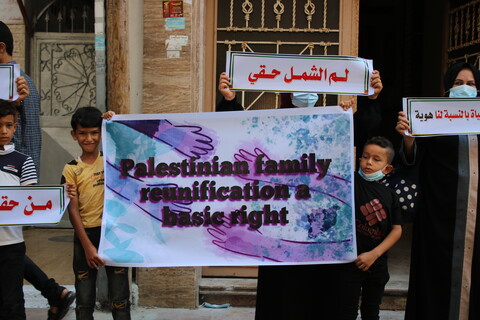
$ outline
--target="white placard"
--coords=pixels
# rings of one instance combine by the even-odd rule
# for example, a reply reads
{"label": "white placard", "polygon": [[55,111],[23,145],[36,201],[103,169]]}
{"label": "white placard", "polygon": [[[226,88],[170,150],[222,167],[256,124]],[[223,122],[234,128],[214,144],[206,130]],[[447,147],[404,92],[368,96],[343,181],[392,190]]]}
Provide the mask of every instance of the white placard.
{"label": "white placard", "polygon": [[230,51],[227,54],[226,72],[230,77],[232,86],[231,90],[254,91],[293,92],[311,92],[346,95],[371,95],[374,91],[370,84],[371,74],[373,70],[372,61],[356,57],[342,56],[308,55],[274,54],[234,52]]}
{"label": "white placard", "polygon": [[60,221],[63,214],[69,203],[69,198],[67,198],[64,185],[53,185],[51,186],[10,186],[0,187],[0,226],[27,225],[52,224],[56,224]]}
{"label": "white placard", "polygon": [[480,99],[476,98],[461,98],[457,99],[451,98],[403,98],[403,109],[406,114],[409,121],[411,130],[408,134],[412,136],[428,136],[451,135],[457,135],[480,134]]}
{"label": "white placard", "polygon": [[10,101],[14,101],[18,99],[17,86],[15,81],[20,75],[20,66],[17,64],[0,64],[0,99]]}

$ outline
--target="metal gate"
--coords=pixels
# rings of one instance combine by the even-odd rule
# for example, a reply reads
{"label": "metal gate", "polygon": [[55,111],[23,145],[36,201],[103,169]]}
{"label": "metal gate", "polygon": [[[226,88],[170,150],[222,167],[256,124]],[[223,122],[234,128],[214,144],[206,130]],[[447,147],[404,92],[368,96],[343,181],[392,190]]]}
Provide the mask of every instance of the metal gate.
{"label": "metal gate", "polygon": [[[217,80],[219,75],[225,68],[225,51],[258,52],[325,55],[330,54],[335,55],[339,53],[339,38],[340,0],[293,0],[289,1],[281,0],[232,0],[228,1],[218,1],[217,34]],[[250,93],[242,92],[238,98],[244,109],[263,109],[278,108],[280,101],[278,93]],[[336,96],[329,97],[323,95],[323,105],[336,104]]]}
{"label": "metal gate", "polygon": [[480,55],[480,0],[476,0],[453,8],[449,12],[449,27],[448,50],[448,63],[451,64],[455,62],[463,60],[475,65],[478,69],[480,67],[480,63],[479,59]]}
{"label": "metal gate", "polygon": [[[70,135],[70,116],[79,107],[89,105],[95,105],[95,75],[94,22],[93,1],[85,0],[53,0],[29,2],[29,11],[33,12],[32,31],[32,36],[30,44],[30,74],[40,94],[41,100],[41,115],[40,119],[42,134],[41,164],[40,168],[42,184],[59,184],[63,166],[80,152],[78,145],[73,141]],[[70,226],[68,215],[64,215],[59,227]]]}

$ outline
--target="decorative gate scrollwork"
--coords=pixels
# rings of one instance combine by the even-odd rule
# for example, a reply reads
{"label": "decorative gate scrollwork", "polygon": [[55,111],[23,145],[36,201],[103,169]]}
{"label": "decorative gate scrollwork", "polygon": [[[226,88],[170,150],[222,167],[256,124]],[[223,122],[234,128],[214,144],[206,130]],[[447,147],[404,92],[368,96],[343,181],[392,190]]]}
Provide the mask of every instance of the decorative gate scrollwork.
{"label": "decorative gate scrollwork", "polygon": [[[217,36],[217,77],[225,68],[225,51],[232,51],[285,53],[306,54],[339,54],[339,0],[294,0],[290,1],[274,0],[231,0],[229,1],[218,1]],[[279,107],[279,93],[258,93],[242,92],[238,99],[245,109],[263,109]],[[332,97],[328,104],[335,104],[336,98]],[[323,95],[323,105],[327,105],[327,97]]]}

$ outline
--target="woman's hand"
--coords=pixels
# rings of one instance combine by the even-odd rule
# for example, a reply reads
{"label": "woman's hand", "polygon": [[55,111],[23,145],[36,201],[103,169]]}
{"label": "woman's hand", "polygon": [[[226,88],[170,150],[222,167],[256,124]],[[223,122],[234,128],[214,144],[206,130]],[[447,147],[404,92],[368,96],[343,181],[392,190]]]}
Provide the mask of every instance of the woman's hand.
{"label": "woman's hand", "polygon": [[378,95],[379,95],[383,88],[383,85],[381,80],[380,73],[378,70],[374,70],[372,73],[371,82],[370,81],[370,86],[374,88],[374,93],[371,95],[367,97],[370,99],[377,99]]}
{"label": "woman's hand", "polygon": [[398,119],[397,124],[395,128],[397,132],[405,138],[412,138],[414,137],[407,136],[406,133],[410,131],[410,129],[409,120],[408,120],[406,115],[405,112],[401,111],[398,114]]}
{"label": "woman's hand", "polygon": [[230,101],[234,99],[236,95],[235,91],[231,91],[229,88],[231,87],[230,79],[229,75],[228,77],[224,71],[220,75],[218,89],[225,99],[225,100]]}
{"label": "woman's hand", "polygon": [[354,107],[355,105],[355,98],[351,98],[350,100],[346,100],[342,101],[339,102],[339,106],[343,108],[343,110],[347,111],[349,109]]}

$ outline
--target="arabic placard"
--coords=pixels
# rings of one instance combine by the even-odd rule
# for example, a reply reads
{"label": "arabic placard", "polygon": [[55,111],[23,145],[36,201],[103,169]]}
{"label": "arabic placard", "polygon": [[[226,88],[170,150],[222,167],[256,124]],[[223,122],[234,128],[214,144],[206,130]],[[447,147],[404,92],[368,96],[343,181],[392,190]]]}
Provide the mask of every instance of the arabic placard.
{"label": "arabic placard", "polygon": [[4,64],[0,64],[0,99],[4,100],[13,101],[17,100],[18,98],[17,88],[15,79],[20,76],[20,66],[17,64],[10,65]]}
{"label": "arabic placard", "polygon": [[103,125],[105,172],[105,200],[99,253],[108,265],[139,266],[206,266],[334,263],[352,261],[356,256],[353,203],[353,162],[352,113],[335,107],[236,112],[148,115],[118,115]]}
{"label": "arabic placard", "polygon": [[56,224],[60,221],[63,214],[69,203],[69,199],[66,195],[65,189],[63,185],[57,186],[8,186],[0,187],[0,226],[27,225]]}
{"label": "arabic placard", "polygon": [[450,98],[403,98],[403,109],[406,114],[409,121],[411,130],[408,134],[412,136],[464,135],[467,134],[480,134],[480,99],[476,98],[462,98],[458,99]]}
{"label": "arabic placard", "polygon": [[293,92],[313,92],[330,94],[361,95],[373,95],[373,88],[369,86],[372,70],[373,72],[372,61],[356,57],[340,56],[310,55],[272,54],[236,52],[227,52],[226,72],[230,76],[231,90],[254,91]]}

